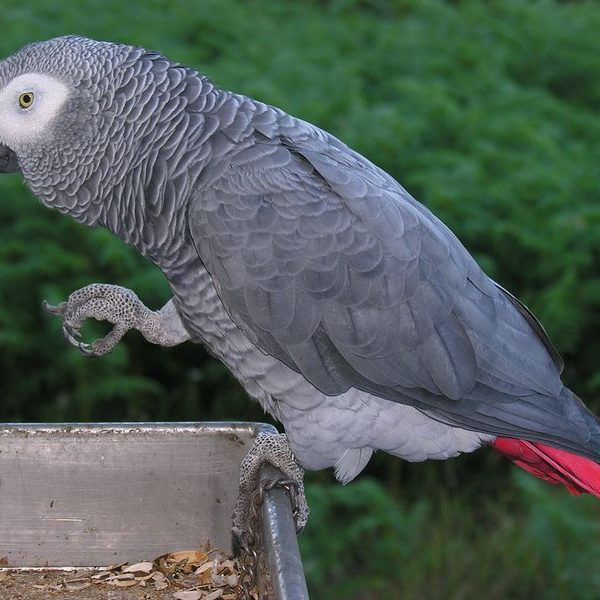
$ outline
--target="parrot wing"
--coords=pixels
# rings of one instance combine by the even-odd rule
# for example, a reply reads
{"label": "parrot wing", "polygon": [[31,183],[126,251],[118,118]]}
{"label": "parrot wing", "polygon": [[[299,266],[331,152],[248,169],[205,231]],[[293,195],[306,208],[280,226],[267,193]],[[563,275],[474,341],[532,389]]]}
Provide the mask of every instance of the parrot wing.
{"label": "parrot wing", "polygon": [[453,233],[391,177],[332,136],[304,122],[283,115],[277,127],[260,127],[220,163],[216,159],[206,179],[211,182],[199,191],[190,207],[189,221],[193,241],[231,317],[256,345],[302,374],[323,393],[337,396],[353,386],[382,398],[413,405],[438,420],[477,431],[546,441],[581,451],[592,435],[584,408],[560,382],[560,361],[548,350],[552,345],[533,316],[485,275]]}

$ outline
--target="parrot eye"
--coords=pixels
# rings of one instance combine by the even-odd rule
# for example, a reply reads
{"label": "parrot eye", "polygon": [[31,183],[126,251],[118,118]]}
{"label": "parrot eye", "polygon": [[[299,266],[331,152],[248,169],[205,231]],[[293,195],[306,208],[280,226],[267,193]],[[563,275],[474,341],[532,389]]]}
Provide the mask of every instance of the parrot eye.
{"label": "parrot eye", "polygon": [[19,106],[24,109],[31,107],[34,101],[34,93],[32,92],[24,92],[26,93],[22,93],[19,97]]}

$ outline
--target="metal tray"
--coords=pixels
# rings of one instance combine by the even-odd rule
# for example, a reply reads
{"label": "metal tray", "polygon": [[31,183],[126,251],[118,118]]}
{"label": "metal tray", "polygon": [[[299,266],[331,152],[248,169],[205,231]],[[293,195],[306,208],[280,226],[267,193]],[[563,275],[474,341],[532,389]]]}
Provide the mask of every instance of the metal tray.
{"label": "metal tray", "polygon": [[[231,516],[236,497],[240,463],[258,433],[276,432],[271,425],[253,423],[99,423],[95,424],[0,424],[0,557],[6,557],[8,567],[23,569],[46,567],[89,567],[142,560],[178,549],[198,547],[207,541],[227,551],[232,549]],[[269,598],[276,600],[302,600],[308,597],[288,496],[284,491],[275,489],[268,493],[263,508],[263,543],[268,573],[261,579],[269,581]],[[272,476],[271,466],[263,469],[263,477]]]}

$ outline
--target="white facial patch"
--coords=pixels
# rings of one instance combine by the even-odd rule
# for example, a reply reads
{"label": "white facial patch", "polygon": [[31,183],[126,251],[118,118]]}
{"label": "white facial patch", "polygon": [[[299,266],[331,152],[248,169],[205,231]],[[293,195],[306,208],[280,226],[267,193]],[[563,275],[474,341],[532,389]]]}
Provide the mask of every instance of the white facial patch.
{"label": "white facial patch", "polygon": [[[25,143],[29,143],[41,139],[48,130],[50,124],[68,97],[69,93],[68,87],[60,81],[46,74],[34,73],[27,73],[18,76],[8,82],[0,91],[0,142],[14,149]],[[24,108],[19,104],[23,94],[31,96],[33,101],[29,107]]]}

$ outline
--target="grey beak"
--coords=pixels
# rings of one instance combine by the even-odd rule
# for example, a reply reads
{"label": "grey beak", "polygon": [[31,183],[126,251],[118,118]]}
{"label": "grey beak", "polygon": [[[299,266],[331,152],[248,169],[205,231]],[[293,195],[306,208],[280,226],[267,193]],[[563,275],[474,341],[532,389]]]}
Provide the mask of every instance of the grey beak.
{"label": "grey beak", "polygon": [[0,173],[6,173],[17,172],[21,171],[16,154],[12,150],[6,146],[0,143]]}

